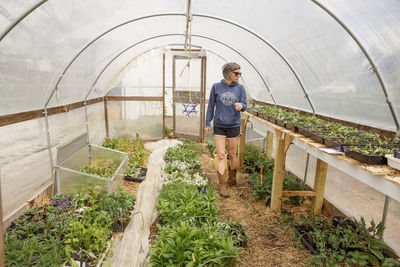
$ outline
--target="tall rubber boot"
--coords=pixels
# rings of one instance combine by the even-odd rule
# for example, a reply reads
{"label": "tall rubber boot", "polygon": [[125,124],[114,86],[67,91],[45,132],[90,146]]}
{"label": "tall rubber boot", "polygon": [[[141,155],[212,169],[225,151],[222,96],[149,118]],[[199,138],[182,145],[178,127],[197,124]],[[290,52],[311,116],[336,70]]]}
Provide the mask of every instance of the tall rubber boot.
{"label": "tall rubber boot", "polygon": [[237,173],[237,169],[231,170],[229,166],[229,175],[227,183],[228,186],[235,186],[237,184],[236,179]]}
{"label": "tall rubber boot", "polygon": [[229,193],[227,187],[227,176],[228,174],[226,170],[223,175],[221,174],[217,171],[219,184],[220,190],[220,195],[225,198],[229,197]]}

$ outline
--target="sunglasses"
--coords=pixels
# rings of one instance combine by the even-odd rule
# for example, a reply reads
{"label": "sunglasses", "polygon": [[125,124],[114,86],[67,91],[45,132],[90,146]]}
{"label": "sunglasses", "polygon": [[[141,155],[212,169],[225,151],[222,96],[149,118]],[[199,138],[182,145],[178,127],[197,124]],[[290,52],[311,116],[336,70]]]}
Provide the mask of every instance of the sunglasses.
{"label": "sunglasses", "polygon": [[234,72],[232,73],[236,75],[234,76],[239,76],[240,75],[241,77],[242,73],[240,72]]}

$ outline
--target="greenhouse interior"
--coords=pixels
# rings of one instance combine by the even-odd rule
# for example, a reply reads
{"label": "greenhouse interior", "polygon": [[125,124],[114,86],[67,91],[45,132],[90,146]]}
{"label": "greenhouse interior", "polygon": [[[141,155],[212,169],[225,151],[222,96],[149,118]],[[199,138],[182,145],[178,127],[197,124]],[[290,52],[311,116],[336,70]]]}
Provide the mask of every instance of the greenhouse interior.
{"label": "greenhouse interior", "polygon": [[[0,156],[1,202],[0,266],[340,266],[400,266],[400,81],[400,0],[268,0],[263,1],[157,0],[85,0],[1,0],[0,5]],[[222,118],[233,121],[233,112],[240,119],[235,126],[223,127]],[[235,100],[240,88],[244,90],[240,100]],[[230,134],[234,129],[240,129],[236,136]]]}

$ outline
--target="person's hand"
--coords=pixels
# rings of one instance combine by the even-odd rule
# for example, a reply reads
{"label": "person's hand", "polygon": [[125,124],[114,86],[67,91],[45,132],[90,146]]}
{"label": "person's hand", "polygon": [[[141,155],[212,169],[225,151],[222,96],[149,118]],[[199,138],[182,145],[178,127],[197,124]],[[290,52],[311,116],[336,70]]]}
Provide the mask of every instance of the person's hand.
{"label": "person's hand", "polygon": [[205,135],[208,136],[210,132],[210,127],[206,127],[205,130]]}
{"label": "person's hand", "polygon": [[240,102],[236,102],[235,104],[234,102],[235,109],[239,111],[241,110],[243,106],[242,105]]}

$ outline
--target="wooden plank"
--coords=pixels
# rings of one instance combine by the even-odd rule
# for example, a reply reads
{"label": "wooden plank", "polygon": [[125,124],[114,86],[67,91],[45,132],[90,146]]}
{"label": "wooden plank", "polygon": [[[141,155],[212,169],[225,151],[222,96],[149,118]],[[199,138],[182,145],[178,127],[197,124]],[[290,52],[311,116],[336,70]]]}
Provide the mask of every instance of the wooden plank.
{"label": "wooden plank", "polygon": [[[30,111],[11,114],[0,116],[0,127],[21,122],[35,119],[39,118],[44,117],[44,109],[34,110]],[[47,109],[49,116],[54,115],[83,107],[85,103],[82,101],[69,104],[50,108]],[[104,99],[102,97],[98,98],[87,100],[87,105],[89,105],[101,102]]]}
{"label": "wooden plank", "polygon": [[385,178],[385,180],[389,181],[395,184],[400,186],[400,176],[398,176],[386,175]]}
{"label": "wooden plank", "polygon": [[165,126],[166,128],[165,119],[166,112],[165,95],[165,62],[166,58],[165,57],[165,53],[163,53],[163,80],[162,82],[163,92],[162,96],[163,100],[163,127],[162,132],[163,140],[165,137]]}
{"label": "wooden plank", "polygon": [[314,197],[318,194],[316,192],[312,191],[283,191],[282,194],[282,196],[305,196]]}
{"label": "wooden plank", "polygon": [[289,147],[292,142],[293,138],[293,136],[286,133],[285,136],[284,141],[285,139],[284,151],[285,156]]}
{"label": "wooden plank", "polygon": [[316,193],[316,197],[312,200],[312,204],[313,214],[316,215],[320,214],[321,212],[324,198],[324,194],[328,165],[327,163],[319,159],[317,159],[317,163],[315,176],[314,185],[314,190]]}
{"label": "wooden plank", "polygon": [[265,149],[267,158],[271,160],[272,158],[273,142],[273,140],[274,136],[272,132],[268,131],[267,132],[266,143],[266,147]]}
{"label": "wooden plank", "polygon": [[104,105],[105,121],[105,126],[106,136],[109,137],[109,129],[108,114],[107,99],[107,97],[105,97],[104,100]]}
{"label": "wooden plank", "polygon": [[239,153],[238,151],[239,157],[239,166],[242,166],[243,164],[244,152],[245,146],[247,122],[249,118],[249,116],[250,115],[246,114],[244,119],[243,119],[241,123],[241,127],[242,135],[240,136],[239,145]]}
{"label": "wooden plank", "polygon": [[107,99],[109,101],[163,101],[163,97],[153,96],[108,96]]}
{"label": "wooden plank", "polygon": [[278,138],[278,140],[276,144],[275,163],[273,175],[273,179],[271,197],[271,209],[274,211],[280,211],[281,207],[281,199],[282,195],[284,178],[285,170],[285,164],[284,143],[284,139],[280,138]]}

